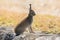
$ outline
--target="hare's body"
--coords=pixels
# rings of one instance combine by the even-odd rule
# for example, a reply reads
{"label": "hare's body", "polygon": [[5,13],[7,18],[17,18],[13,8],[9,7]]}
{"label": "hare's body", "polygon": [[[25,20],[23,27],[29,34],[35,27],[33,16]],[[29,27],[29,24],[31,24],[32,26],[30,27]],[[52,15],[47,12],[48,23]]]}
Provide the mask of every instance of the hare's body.
{"label": "hare's body", "polygon": [[16,27],[15,32],[17,35],[17,36],[21,34],[25,31],[28,26],[29,28],[33,20],[31,16],[30,18],[28,17],[24,20]]}
{"label": "hare's body", "polygon": [[26,28],[31,26],[33,19],[34,14],[35,16],[35,12],[32,10],[30,10],[30,11],[26,19],[24,19],[20,24],[19,23],[15,29],[16,36],[17,36],[23,33],[26,29]]}

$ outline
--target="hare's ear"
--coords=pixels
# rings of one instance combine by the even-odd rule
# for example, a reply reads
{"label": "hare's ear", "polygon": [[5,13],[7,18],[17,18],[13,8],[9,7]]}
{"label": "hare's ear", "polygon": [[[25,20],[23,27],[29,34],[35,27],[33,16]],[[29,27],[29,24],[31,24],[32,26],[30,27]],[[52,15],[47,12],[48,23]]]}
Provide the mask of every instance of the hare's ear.
{"label": "hare's ear", "polygon": [[31,10],[31,4],[28,5],[30,5],[30,9],[28,10]]}
{"label": "hare's ear", "polygon": [[29,14],[30,14],[32,9],[31,8],[31,4],[29,4],[30,8],[29,9]]}

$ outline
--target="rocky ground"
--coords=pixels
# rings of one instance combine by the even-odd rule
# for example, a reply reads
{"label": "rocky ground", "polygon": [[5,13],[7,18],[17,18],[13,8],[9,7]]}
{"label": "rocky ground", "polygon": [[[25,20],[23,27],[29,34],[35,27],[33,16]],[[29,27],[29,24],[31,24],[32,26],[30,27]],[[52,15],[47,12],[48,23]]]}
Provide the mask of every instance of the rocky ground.
{"label": "rocky ground", "polygon": [[60,36],[57,34],[40,34],[28,33],[24,33],[22,37],[22,35],[18,36],[17,36],[12,40],[60,40]]}
{"label": "rocky ground", "polygon": [[0,27],[0,40],[60,40],[60,35],[58,34],[46,34],[39,32],[31,33],[25,32],[22,34],[18,36],[15,36],[15,35],[11,28]]}

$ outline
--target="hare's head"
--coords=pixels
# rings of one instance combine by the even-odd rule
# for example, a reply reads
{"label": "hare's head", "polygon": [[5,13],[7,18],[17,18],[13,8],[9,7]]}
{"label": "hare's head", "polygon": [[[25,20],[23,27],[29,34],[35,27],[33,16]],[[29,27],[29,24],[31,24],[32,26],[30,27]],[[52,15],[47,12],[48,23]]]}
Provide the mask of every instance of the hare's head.
{"label": "hare's head", "polygon": [[35,16],[36,15],[34,11],[32,10],[31,9],[29,15],[31,16]]}
{"label": "hare's head", "polygon": [[30,6],[29,12],[29,16],[35,16],[36,15],[34,11],[33,9],[32,11],[31,4],[29,4]]}

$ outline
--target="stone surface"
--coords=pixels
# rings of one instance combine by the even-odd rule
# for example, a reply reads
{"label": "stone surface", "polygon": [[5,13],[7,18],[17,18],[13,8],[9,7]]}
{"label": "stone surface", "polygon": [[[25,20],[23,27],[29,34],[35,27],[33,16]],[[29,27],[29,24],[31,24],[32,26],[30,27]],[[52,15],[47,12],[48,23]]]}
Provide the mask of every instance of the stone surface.
{"label": "stone surface", "polygon": [[38,32],[35,31],[35,33],[31,33],[25,32],[22,34],[18,36],[15,36],[14,32],[11,30],[6,30],[9,28],[1,27],[0,30],[0,40],[60,40],[60,34],[49,34]]}
{"label": "stone surface", "polygon": [[0,27],[0,40],[12,40],[15,36],[12,30],[13,29],[9,30],[8,29],[4,27]]}
{"label": "stone surface", "polygon": [[17,36],[12,40],[59,40],[60,39],[60,35],[59,37],[58,34],[40,34],[28,33],[24,33],[23,35]]}

